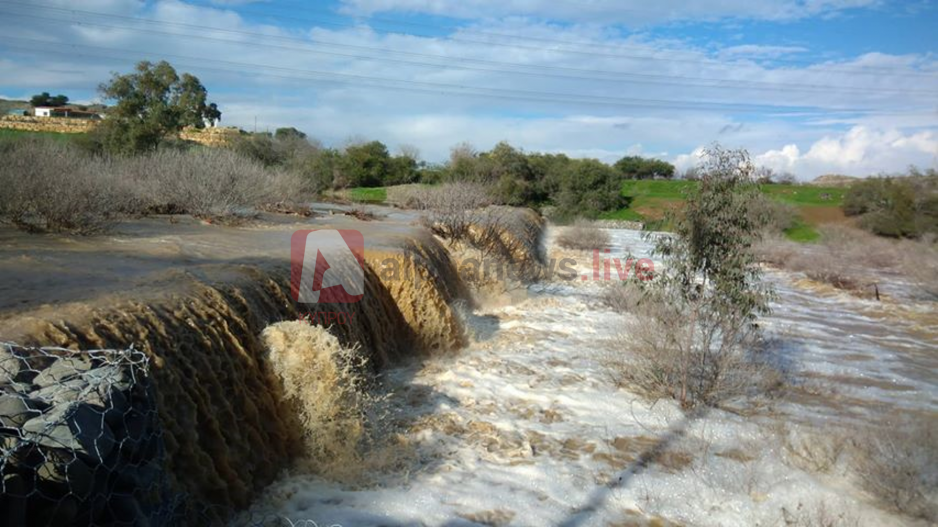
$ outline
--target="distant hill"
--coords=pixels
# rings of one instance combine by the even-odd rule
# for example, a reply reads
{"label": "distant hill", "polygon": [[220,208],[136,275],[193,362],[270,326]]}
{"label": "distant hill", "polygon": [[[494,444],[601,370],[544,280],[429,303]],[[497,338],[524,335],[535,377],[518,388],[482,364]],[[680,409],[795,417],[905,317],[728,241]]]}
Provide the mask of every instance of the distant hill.
{"label": "distant hill", "polygon": [[29,102],[24,100],[14,100],[0,99],[0,116],[7,115],[10,111],[15,110],[25,110],[30,108]]}
{"label": "distant hill", "polygon": [[848,187],[857,182],[859,178],[849,176],[833,174],[819,176],[808,184],[816,186],[831,187]]}

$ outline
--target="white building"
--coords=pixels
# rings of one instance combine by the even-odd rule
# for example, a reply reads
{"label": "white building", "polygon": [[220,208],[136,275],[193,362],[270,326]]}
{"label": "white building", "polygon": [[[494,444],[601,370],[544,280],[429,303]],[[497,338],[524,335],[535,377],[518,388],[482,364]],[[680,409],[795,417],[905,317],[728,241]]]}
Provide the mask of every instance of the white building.
{"label": "white building", "polygon": [[34,115],[37,117],[66,117],[82,119],[100,119],[101,115],[97,112],[73,106],[51,107],[40,106],[34,108]]}

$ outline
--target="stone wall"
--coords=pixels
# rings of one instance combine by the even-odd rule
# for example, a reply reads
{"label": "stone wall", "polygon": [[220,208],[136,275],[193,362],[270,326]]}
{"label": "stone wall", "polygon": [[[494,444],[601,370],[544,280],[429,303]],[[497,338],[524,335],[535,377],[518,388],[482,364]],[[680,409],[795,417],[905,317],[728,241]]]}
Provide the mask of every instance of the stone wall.
{"label": "stone wall", "polygon": [[20,116],[4,116],[0,118],[0,129],[7,129],[34,132],[48,132],[69,134],[86,133],[95,127],[99,121],[84,119],[72,118],[50,117]]}
{"label": "stone wall", "polygon": [[232,141],[240,135],[241,131],[235,127],[228,127],[208,128],[200,129],[192,127],[187,127],[180,132],[180,139],[194,142],[208,146],[216,147],[229,145]]}
{"label": "stone wall", "polygon": [[[48,132],[70,134],[87,133],[102,121],[73,118],[22,116],[2,116],[0,120],[0,129],[7,129],[31,132]],[[213,147],[228,146],[241,132],[237,127],[211,128],[200,129],[188,127],[181,131],[179,135],[181,139]]]}

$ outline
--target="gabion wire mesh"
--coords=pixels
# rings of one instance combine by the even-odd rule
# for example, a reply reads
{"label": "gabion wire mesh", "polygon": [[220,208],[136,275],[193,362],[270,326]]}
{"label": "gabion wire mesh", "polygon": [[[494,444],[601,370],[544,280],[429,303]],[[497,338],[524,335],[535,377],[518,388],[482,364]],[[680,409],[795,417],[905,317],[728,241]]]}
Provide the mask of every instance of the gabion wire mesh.
{"label": "gabion wire mesh", "polygon": [[145,354],[135,349],[79,351],[47,347],[24,347],[9,343],[0,343],[0,471],[3,476],[0,500],[3,525],[164,525],[170,523],[176,501],[169,494],[163,468],[164,456],[163,439],[149,377],[149,361]]}
{"label": "gabion wire mesh", "polygon": [[292,521],[281,516],[234,510],[226,506],[202,503],[185,494],[172,492],[165,471],[165,450],[156,401],[149,376],[149,357],[136,349],[78,351],[53,347],[26,347],[0,341],[0,524],[7,527],[116,525],[183,526],[231,525],[249,527],[320,527],[314,521]]}

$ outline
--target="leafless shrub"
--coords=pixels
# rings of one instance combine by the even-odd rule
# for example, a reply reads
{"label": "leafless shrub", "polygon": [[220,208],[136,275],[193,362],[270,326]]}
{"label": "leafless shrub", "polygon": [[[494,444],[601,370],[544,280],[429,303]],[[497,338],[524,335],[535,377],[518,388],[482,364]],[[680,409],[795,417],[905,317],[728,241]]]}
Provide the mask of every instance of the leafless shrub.
{"label": "leafless shrub", "polygon": [[429,226],[439,235],[450,240],[457,241],[464,240],[469,234],[470,227],[478,222],[480,210],[492,204],[492,199],[487,186],[478,183],[456,182],[433,187],[427,187],[414,189],[412,194],[408,199],[408,205],[412,208],[426,212],[425,218]]}
{"label": "leafless shrub", "polygon": [[[702,310],[692,313],[655,291],[647,291],[638,297],[639,308],[627,324],[622,351],[610,356],[606,361],[613,379],[621,386],[631,389],[650,399],[673,398],[690,407],[702,404],[715,405],[741,396],[768,393],[781,381],[771,367],[756,356],[761,348],[755,328],[749,324],[742,324],[732,317]],[[723,332],[728,336],[724,340],[716,336]]]}
{"label": "leafless shrub", "polygon": [[874,269],[882,269],[894,267],[898,263],[895,257],[896,242],[846,225],[829,224],[820,227],[821,241],[821,246],[834,256],[844,262],[850,262]]}
{"label": "leafless shrub", "polygon": [[580,250],[601,250],[610,244],[610,238],[607,232],[597,227],[590,222],[583,220],[577,220],[573,226],[565,228],[561,234],[557,237],[556,243],[562,247],[567,249]]}
{"label": "leafless shrub", "polygon": [[788,267],[791,260],[799,255],[800,249],[796,244],[777,235],[766,235],[758,242],[754,244],[752,250],[755,257],[758,261],[764,263],[777,267]]}
{"label": "leafless shrub", "polygon": [[64,232],[87,234],[103,230],[122,216],[156,213],[185,213],[211,220],[225,220],[251,214],[258,208],[299,208],[310,194],[307,184],[298,173],[269,168],[226,149],[162,150],[139,156],[123,158],[94,157],[67,144],[49,141],[22,140],[0,144],[0,152],[5,160],[0,165],[0,183],[4,190],[0,202],[0,216],[26,230]]}
{"label": "leafless shrub", "polygon": [[812,506],[801,503],[793,510],[783,507],[781,513],[783,525],[794,527],[854,527],[859,525],[859,518],[855,515],[846,510],[837,511],[825,502],[819,502]]}
{"label": "leafless shrub", "polygon": [[886,239],[858,229],[841,225],[828,225],[820,228],[821,238],[818,244],[808,246],[785,240],[778,236],[769,236],[753,247],[753,253],[759,261],[791,271],[804,273],[809,278],[848,291],[868,291],[884,269],[904,274],[915,282],[927,298],[938,298],[938,247],[930,237],[926,236],[919,240],[898,240]]}
{"label": "leafless shrub", "polygon": [[302,183],[296,175],[276,169],[271,169],[228,150],[216,149],[203,149],[186,152],[160,151],[125,161],[125,176],[135,183],[136,189],[149,189],[147,206],[144,211],[166,209],[180,211],[202,218],[217,219],[249,215],[255,208],[287,199],[291,200],[302,199],[303,193]]}
{"label": "leafless shrub", "polygon": [[64,232],[78,234],[91,234],[109,227],[132,201],[129,190],[123,185],[112,162],[89,158],[65,144],[44,141],[25,140],[0,145],[0,153],[3,159],[0,163],[0,215],[23,230],[41,232]]}
{"label": "leafless shrub", "polygon": [[358,203],[349,210],[344,213],[345,215],[353,217],[361,221],[372,221],[378,218],[376,215],[368,210],[364,204]]}
{"label": "leafless shrub", "polygon": [[603,304],[620,313],[635,313],[641,304],[643,292],[641,284],[633,280],[614,284],[604,290],[602,297]]}
{"label": "leafless shrub", "polygon": [[[405,205],[414,209],[424,211],[423,221],[435,234],[449,241],[453,245],[473,248],[480,268],[492,260],[510,267],[521,281],[533,278],[538,271],[538,263],[527,256],[534,251],[525,246],[525,238],[522,234],[523,226],[519,224],[517,212],[509,208],[493,206],[488,186],[479,183],[455,182],[433,187],[411,187],[405,199]],[[476,274],[476,282],[483,280],[481,272]]]}
{"label": "leafless shrub", "polygon": [[420,204],[425,193],[429,186],[421,184],[406,184],[391,186],[386,188],[386,202],[400,208],[411,209],[421,209]]}
{"label": "leafless shrub", "polygon": [[835,254],[829,251],[821,251],[809,257],[799,256],[792,259],[791,265],[800,269],[808,278],[817,282],[825,283],[842,290],[849,291],[856,291],[861,289],[865,286],[855,271],[851,272],[851,270],[843,260]]}
{"label": "leafless shrub", "polygon": [[764,231],[770,235],[774,234],[776,235],[794,226],[798,213],[794,206],[774,200],[763,194],[758,194],[753,197],[749,204],[748,213],[751,217],[753,224],[761,226]]}
{"label": "leafless shrub", "polygon": [[871,431],[857,441],[852,466],[863,488],[891,510],[913,517],[924,519],[931,522],[938,521],[938,423],[933,420],[915,424],[895,425]]}
{"label": "leafless shrub", "polygon": [[800,429],[792,430],[781,430],[780,437],[782,447],[786,455],[786,461],[807,472],[825,474],[830,472],[841,460],[849,444],[848,436],[844,431],[832,428],[823,431],[809,432]]}
{"label": "leafless shrub", "polygon": [[934,300],[938,299],[938,243],[933,235],[926,234],[918,241],[906,240],[901,243],[902,248],[901,253],[902,257],[900,265],[902,272],[908,276],[919,286],[921,293],[927,298]]}

